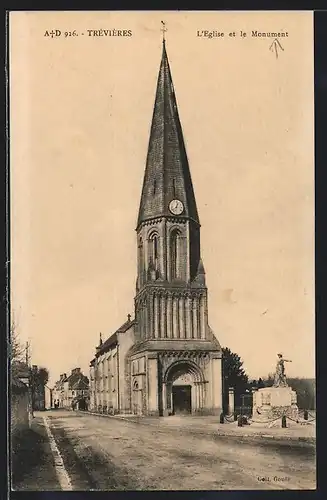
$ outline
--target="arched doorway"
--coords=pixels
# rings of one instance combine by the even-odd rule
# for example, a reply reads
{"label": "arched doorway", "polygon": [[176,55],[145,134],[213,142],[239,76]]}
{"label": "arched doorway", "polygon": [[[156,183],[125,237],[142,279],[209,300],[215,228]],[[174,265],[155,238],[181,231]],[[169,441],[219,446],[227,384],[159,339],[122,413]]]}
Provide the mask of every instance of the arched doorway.
{"label": "arched doorway", "polygon": [[79,398],[77,402],[77,406],[78,410],[86,411],[87,409],[87,403],[84,397],[80,398]]}
{"label": "arched doorway", "polygon": [[139,385],[139,381],[135,380],[133,382],[132,401],[133,413],[137,415],[142,415],[143,411],[142,412],[143,408],[142,409],[143,404],[142,389]]}
{"label": "arched doorway", "polygon": [[185,415],[195,413],[203,408],[205,395],[204,386],[204,377],[201,368],[194,362],[190,360],[181,360],[173,363],[169,366],[165,374],[163,392],[164,404],[164,408],[169,414],[178,415]]}

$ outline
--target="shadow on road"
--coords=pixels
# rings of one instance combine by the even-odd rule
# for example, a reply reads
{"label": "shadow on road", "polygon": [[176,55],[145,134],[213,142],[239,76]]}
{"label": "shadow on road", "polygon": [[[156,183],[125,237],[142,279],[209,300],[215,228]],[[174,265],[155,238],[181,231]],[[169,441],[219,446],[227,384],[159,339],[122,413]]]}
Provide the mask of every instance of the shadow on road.
{"label": "shadow on road", "polygon": [[[129,475],[128,471],[121,467],[115,465],[109,452],[104,455],[100,454],[91,446],[85,444],[87,438],[84,434],[82,442],[78,437],[68,436],[64,429],[58,426],[52,426],[51,429],[71,480],[74,490],[86,491],[89,490],[104,490],[108,491],[117,490],[132,490],[137,488],[137,482],[133,481]],[[95,436],[93,432],[89,437]]]}
{"label": "shadow on road", "polygon": [[[39,424],[35,423],[33,427],[24,431],[12,438],[11,449],[11,486],[13,490],[28,490],[44,488],[45,489],[60,489],[57,478],[47,437],[44,428]],[[42,486],[39,481],[41,477]]]}

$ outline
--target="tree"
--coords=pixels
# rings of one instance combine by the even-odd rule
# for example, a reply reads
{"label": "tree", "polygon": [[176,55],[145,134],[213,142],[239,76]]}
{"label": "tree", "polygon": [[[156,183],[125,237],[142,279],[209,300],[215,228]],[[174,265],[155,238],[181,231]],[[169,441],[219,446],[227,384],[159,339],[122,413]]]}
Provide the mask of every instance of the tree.
{"label": "tree", "polygon": [[44,392],[44,388],[48,381],[49,377],[49,373],[47,369],[43,367],[38,367],[34,364],[29,371],[29,377],[31,392],[32,404],[32,408],[35,409],[37,397],[43,396]]}
{"label": "tree", "polygon": [[224,411],[226,411],[228,406],[228,391],[229,387],[233,387],[235,395],[235,405],[238,406],[241,400],[240,396],[245,393],[248,388],[248,377],[243,368],[243,362],[238,354],[234,353],[227,347],[222,349],[223,355],[222,359],[223,379],[223,403]]}
{"label": "tree", "polygon": [[256,389],[264,388],[265,386],[264,382],[261,377],[257,380],[253,380],[250,384],[250,387]]}
{"label": "tree", "polygon": [[19,340],[19,336],[17,330],[15,322],[13,321],[11,326],[10,329],[10,335],[8,341],[8,351],[9,357],[11,361],[23,361],[23,356],[25,352],[25,348],[22,345]]}
{"label": "tree", "polygon": [[[313,379],[300,378],[287,378],[287,384],[296,392],[297,396],[297,404],[300,409],[315,409],[315,380]],[[265,377],[263,379],[265,387],[269,387],[273,386],[274,379],[274,375],[270,373]]]}
{"label": "tree", "polygon": [[297,403],[299,408],[308,410],[315,409],[315,390],[316,392],[315,384],[315,380],[313,379],[300,378],[287,378],[287,382],[290,387],[296,392],[297,396]]}
{"label": "tree", "polygon": [[264,385],[264,387],[271,387],[273,386],[275,377],[273,373],[269,373],[267,376],[262,378]]}
{"label": "tree", "polygon": [[11,374],[14,376],[18,376],[22,369],[22,365],[26,365],[26,346],[21,344],[18,332],[16,323],[13,321],[10,328],[10,333],[8,341],[8,355],[10,362]]}

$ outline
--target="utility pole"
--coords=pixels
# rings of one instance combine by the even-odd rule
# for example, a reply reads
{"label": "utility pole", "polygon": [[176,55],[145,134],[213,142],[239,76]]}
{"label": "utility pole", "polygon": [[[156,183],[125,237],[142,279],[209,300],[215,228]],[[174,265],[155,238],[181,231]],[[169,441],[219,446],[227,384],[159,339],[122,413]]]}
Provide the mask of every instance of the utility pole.
{"label": "utility pole", "polygon": [[26,364],[29,368],[30,364],[29,349],[29,343],[27,340],[26,345],[26,350],[25,348],[26,354]]}
{"label": "utility pole", "polygon": [[29,423],[30,428],[31,426],[31,421],[34,416],[33,413],[33,407],[32,386],[31,374],[30,363],[30,344],[27,340],[26,345],[26,363],[28,371],[28,391],[29,399],[28,403]]}

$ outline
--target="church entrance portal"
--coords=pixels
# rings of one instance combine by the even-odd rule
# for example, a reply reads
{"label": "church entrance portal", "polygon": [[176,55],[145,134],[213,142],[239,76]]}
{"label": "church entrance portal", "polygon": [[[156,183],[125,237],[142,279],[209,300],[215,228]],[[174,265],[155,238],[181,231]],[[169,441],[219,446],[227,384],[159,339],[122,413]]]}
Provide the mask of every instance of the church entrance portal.
{"label": "church entrance portal", "polygon": [[201,411],[205,404],[205,384],[203,372],[199,365],[192,360],[188,359],[179,359],[168,366],[164,375],[163,384],[163,413],[167,415],[175,414],[192,414]]}
{"label": "church entrance portal", "polygon": [[191,398],[191,385],[177,385],[172,387],[173,410],[173,414],[177,415],[178,414],[187,414],[191,413],[192,409]]}

